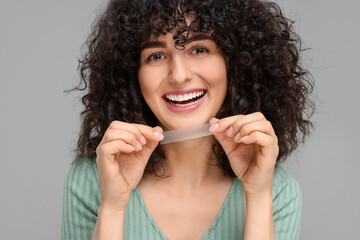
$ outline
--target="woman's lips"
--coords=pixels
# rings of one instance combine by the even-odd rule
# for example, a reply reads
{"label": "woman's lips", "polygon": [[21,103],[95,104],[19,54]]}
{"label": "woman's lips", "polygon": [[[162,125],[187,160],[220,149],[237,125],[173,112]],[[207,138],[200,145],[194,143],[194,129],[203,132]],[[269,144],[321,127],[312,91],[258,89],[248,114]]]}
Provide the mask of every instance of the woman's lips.
{"label": "woman's lips", "polygon": [[175,103],[173,104],[167,101],[167,100],[164,96],[163,99],[167,107],[172,111],[179,113],[189,112],[193,111],[199,107],[203,102],[205,98],[206,92],[205,92],[203,96],[193,102],[190,102],[186,104],[181,104]]}

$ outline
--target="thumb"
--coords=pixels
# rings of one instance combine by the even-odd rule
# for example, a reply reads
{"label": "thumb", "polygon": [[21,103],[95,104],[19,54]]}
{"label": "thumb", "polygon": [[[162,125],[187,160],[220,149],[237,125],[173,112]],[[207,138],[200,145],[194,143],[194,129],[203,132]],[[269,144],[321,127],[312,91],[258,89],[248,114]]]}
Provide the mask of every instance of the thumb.
{"label": "thumb", "polygon": [[222,130],[223,131],[218,131],[219,123],[219,119],[215,118],[213,118],[209,121],[209,125],[210,123],[212,129],[208,129],[212,132],[213,132],[214,136],[216,139],[220,144],[227,155],[233,150],[236,148],[237,144],[234,142],[232,138],[230,138],[226,135],[226,131]]}
{"label": "thumb", "polygon": [[214,136],[220,144],[227,155],[229,156],[230,153],[237,147],[237,143],[234,142],[232,138],[227,137],[225,132],[216,132],[215,131]]}
{"label": "thumb", "polygon": [[160,141],[164,138],[162,128],[158,126],[155,127],[151,129],[153,130],[149,132],[152,132],[146,135],[146,143],[143,147],[143,153],[150,156],[154,150],[158,145]]}

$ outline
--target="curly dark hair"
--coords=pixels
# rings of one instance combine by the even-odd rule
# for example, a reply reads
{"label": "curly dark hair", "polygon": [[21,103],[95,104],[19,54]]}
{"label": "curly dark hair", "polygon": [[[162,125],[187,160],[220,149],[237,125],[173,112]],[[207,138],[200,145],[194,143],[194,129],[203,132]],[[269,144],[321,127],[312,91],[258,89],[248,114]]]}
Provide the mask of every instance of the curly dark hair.
{"label": "curly dark hair", "polygon": [[[247,114],[260,111],[271,122],[278,138],[279,152],[277,162],[283,161],[305,138],[313,125],[309,119],[314,111],[314,102],[309,99],[314,85],[312,75],[300,66],[301,39],[293,30],[293,22],[285,17],[277,4],[273,2],[253,0],[110,0],[106,9],[96,20],[86,44],[86,52],[79,62],[81,81],[75,89],[82,91],[88,89],[88,93],[81,98],[85,108],[81,113],[82,125],[77,145],[75,162],[87,155],[90,159],[96,159],[96,149],[110,123],[115,120],[133,123],[145,124],[153,127],[158,125],[158,120],[147,105],[141,94],[137,73],[139,69],[141,48],[151,35],[156,37],[170,32],[174,34],[175,46],[181,50],[190,32],[200,32],[211,33],[212,38],[223,52],[226,61],[228,81],[228,87],[225,100],[216,117],[221,118],[238,114]],[[164,164],[165,154],[160,144],[151,155],[145,173],[156,173]],[[225,174],[235,176],[229,164],[227,157],[219,143],[215,143],[211,148],[217,159],[217,165],[224,169]],[[187,14],[191,14],[195,17],[189,25],[185,22]],[[79,88],[82,82],[86,84],[84,88]]]}

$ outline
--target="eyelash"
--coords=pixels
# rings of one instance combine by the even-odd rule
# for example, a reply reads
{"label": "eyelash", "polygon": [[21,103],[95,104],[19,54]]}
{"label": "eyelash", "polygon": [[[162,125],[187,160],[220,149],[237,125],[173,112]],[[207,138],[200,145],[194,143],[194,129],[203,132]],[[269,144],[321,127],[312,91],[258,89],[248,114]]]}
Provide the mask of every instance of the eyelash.
{"label": "eyelash", "polygon": [[[153,60],[151,59],[152,57],[161,55],[163,56],[161,52],[156,52],[158,53],[154,53],[148,56],[145,60],[146,63],[153,61],[160,61],[158,60]],[[203,52],[204,50],[206,51],[199,54],[195,54],[197,55],[200,55],[204,53],[208,53],[209,51],[210,50],[206,47],[195,47],[190,51],[193,52],[195,50],[199,50],[200,48]]]}

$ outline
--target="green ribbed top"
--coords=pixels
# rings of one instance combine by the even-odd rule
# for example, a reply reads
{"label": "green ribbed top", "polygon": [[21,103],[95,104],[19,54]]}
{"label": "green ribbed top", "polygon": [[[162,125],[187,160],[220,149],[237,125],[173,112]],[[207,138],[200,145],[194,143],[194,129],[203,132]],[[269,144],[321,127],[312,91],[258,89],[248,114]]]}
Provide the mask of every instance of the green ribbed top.
{"label": "green ribbed top", "polygon": [[[62,240],[80,240],[91,239],[97,218],[98,209],[100,202],[100,188],[96,161],[92,161],[85,157],[79,162],[71,165],[66,177],[64,187],[62,219]],[[272,190],[275,237],[278,240],[294,240],[299,238],[301,214],[301,205],[302,201],[301,190],[296,180],[279,165],[276,165],[274,175]],[[216,218],[211,226],[200,239],[203,240],[236,240],[243,239],[244,233],[246,210],[245,195],[242,183],[238,178],[234,178],[231,188]],[[124,239],[129,240],[161,240],[168,239],[157,225],[150,214],[137,187],[131,194],[126,210],[124,226]]]}

